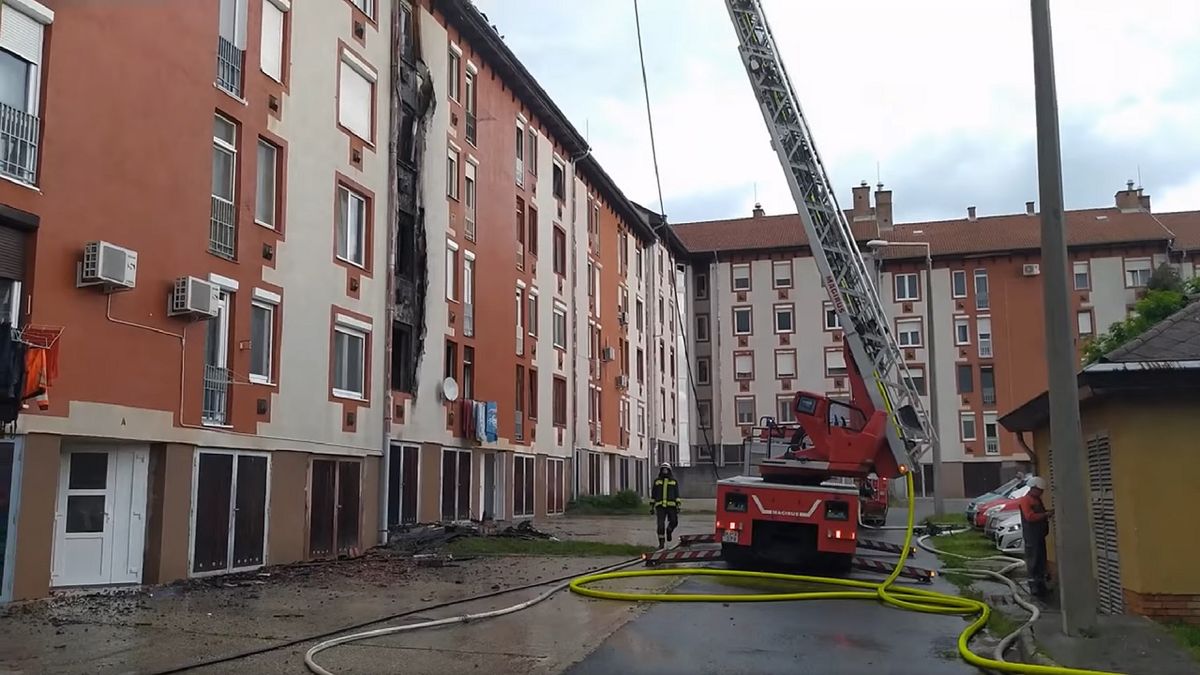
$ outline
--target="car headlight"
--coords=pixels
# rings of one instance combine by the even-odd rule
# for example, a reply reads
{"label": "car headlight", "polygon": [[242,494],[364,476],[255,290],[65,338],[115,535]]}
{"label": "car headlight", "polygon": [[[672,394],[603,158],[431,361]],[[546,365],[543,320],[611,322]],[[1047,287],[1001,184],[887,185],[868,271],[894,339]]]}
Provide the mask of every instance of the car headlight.
{"label": "car headlight", "polygon": [[1005,529],[1005,533],[1011,533],[1019,531],[1021,528],[1021,524],[1014,524],[1009,526]]}

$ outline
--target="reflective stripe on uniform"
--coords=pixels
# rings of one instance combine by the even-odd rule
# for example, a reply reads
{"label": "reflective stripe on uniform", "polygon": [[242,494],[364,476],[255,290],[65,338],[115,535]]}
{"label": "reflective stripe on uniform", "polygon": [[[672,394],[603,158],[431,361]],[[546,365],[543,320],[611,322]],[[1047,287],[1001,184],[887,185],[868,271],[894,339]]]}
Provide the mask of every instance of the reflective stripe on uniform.
{"label": "reflective stripe on uniform", "polygon": [[678,486],[676,479],[669,479],[657,478],[653,484],[655,489],[652,493],[652,503],[654,506],[673,507],[678,507],[678,500],[672,500],[668,499],[668,488],[671,486]]}

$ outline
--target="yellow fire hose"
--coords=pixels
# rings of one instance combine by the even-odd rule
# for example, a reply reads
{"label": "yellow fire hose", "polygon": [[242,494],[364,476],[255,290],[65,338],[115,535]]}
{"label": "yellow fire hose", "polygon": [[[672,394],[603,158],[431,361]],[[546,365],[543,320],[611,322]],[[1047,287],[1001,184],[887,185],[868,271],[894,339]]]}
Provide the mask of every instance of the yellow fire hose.
{"label": "yellow fire hose", "polygon": [[[906,474],[908,501],[905,542],[897,566],[883,582],[876,583],[847,579],[776,573],[706,568],[692,568],[605,572],[578,577],[568,585],[572,592],[593,598],[642,602],[767,602],[835,599],[879,600],[886,604],[906,610],[937,614],[977,616],[959,635],[957,645],[960,656],[968,663],[979,668],[1003,672],[1051,675],[1124,675],[1112,672],[1007,662],[980,656],[969,650],[970,639],[987,623],[992,609],[985,603],[974,599],[906,586],[893,586],[903,567],[912,543],[914,520],[914,488],[912,474]],[[739,594],[640,593],[601,590],[589,587],[592,583],[614,579],[648,577],[654,576],[705,576],[738,577],[812,583],[860,589],[818,592]]]}

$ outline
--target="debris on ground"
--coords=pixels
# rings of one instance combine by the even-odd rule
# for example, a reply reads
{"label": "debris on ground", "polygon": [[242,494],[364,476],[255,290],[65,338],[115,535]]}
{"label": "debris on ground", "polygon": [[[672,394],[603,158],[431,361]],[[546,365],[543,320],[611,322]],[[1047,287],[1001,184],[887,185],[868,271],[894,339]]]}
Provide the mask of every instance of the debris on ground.
{"label": "debris on ground", "polygon": [[474,537],[499,537],[529,540],[559,540],[552,535],[539,530],[532,525],[531,521],[526,520],[514,525],[509,525],[502,528],[492,520],[481,523],[439,523],[403,526],[392,529],[389,533],[388,542],[383,548],[394,553],[410,556],[421,566],[435,566],[436,554],[456,540]]}

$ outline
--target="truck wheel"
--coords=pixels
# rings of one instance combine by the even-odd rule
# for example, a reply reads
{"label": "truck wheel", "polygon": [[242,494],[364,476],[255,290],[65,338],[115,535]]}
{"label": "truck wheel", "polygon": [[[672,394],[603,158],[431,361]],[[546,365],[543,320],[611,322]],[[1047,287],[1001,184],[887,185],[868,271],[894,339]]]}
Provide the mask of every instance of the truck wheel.
{"label": "truck wheel", "polygon": [[853,558],[853,554],[828,554],[826,557],[826,565],[831,574],[840,576],[849,574],[852,570]]}
{"label": "truck wheel", "polygon": [[753,557],[750,551],[745,547],[733,544],[722,543],[722,558],[726,561],[727,565],[730,569],[745,569],[750,567]]}

